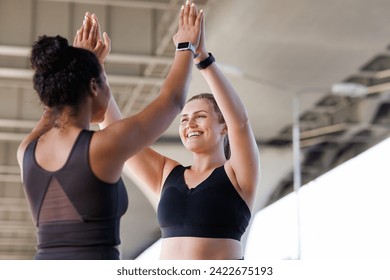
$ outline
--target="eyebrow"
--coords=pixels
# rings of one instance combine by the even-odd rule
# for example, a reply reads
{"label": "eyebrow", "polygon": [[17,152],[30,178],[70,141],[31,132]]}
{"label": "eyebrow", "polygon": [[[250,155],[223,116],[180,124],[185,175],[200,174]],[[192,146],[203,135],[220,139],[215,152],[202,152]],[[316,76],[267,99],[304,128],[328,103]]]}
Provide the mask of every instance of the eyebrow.
{"label": "eyebrow", "polygon": [[[201,112],[209,114],[209,112],[205,110],[201,110],[197,111],[191,114],[194,114],[203,113]],[[188,114],[182,114],[181,117],[189,116],[188,115]]]}

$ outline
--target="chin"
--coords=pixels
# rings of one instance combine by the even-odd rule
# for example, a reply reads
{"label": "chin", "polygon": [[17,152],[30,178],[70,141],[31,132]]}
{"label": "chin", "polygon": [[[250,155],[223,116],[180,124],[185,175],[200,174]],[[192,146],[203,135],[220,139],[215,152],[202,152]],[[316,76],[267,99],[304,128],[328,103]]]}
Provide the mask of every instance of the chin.
{"label": "chin", "polygon": [[190,144],[186,143],[188,144],[184,145],[187,150],[191,152],[196,152],[200,150],[203,146],[202,144],[188,143]]}

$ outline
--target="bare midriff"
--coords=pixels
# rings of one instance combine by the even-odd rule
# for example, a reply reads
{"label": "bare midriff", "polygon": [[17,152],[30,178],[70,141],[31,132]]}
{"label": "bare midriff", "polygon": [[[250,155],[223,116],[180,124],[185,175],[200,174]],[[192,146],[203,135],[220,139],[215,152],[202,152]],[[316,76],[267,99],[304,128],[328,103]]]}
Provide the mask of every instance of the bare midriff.
{"label": "bare midriff", "polygon": [[163,238],[162,241],[160,259],[192,260],[229,260],[241,259],[243,255],[242,250],[242,246],[240,242],[234,239],[218,238],[182,237]]}

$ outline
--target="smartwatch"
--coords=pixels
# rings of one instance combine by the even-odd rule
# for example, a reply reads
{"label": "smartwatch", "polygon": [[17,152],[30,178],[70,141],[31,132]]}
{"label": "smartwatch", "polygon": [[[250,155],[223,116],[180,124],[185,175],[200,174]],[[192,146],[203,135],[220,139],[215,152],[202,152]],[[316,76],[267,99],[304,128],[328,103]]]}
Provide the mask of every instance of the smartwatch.
{"label": "smartwatch", "polygon": [[192,51],[192,52],[195,56],[195,48],[192,44],[191,42],[181,42],[180,44],[179,42],[176,48],[176,51],[184,51],[188,50]]}

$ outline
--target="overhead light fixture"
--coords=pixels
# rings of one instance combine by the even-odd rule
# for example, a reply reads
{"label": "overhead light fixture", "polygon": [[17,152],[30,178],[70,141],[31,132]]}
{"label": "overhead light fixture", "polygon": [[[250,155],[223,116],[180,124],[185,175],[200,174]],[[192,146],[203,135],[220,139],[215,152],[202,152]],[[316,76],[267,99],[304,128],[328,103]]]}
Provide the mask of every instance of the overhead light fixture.
{"label": "overhead light fixture", "polygon": [[347,83],[337,83],[332,85],[331,88],[331,93],[335,95],[351,97],[362,97],[366,96],[369,92],[368,87],[365,86],[357,83],[345,82]]}
{"label": "overhead light fixture", "polygon": [[360,97],[364,97],[370,94],[385,92],[390,90],[390,82],[378,84],[370,86],[365,86],[361,84],[348,82],[342,83],[344,82],[341,83],[337,83],[332,85],[331,89],[331,93],[335,95],[342,96],[353,97],[357,98]]}

